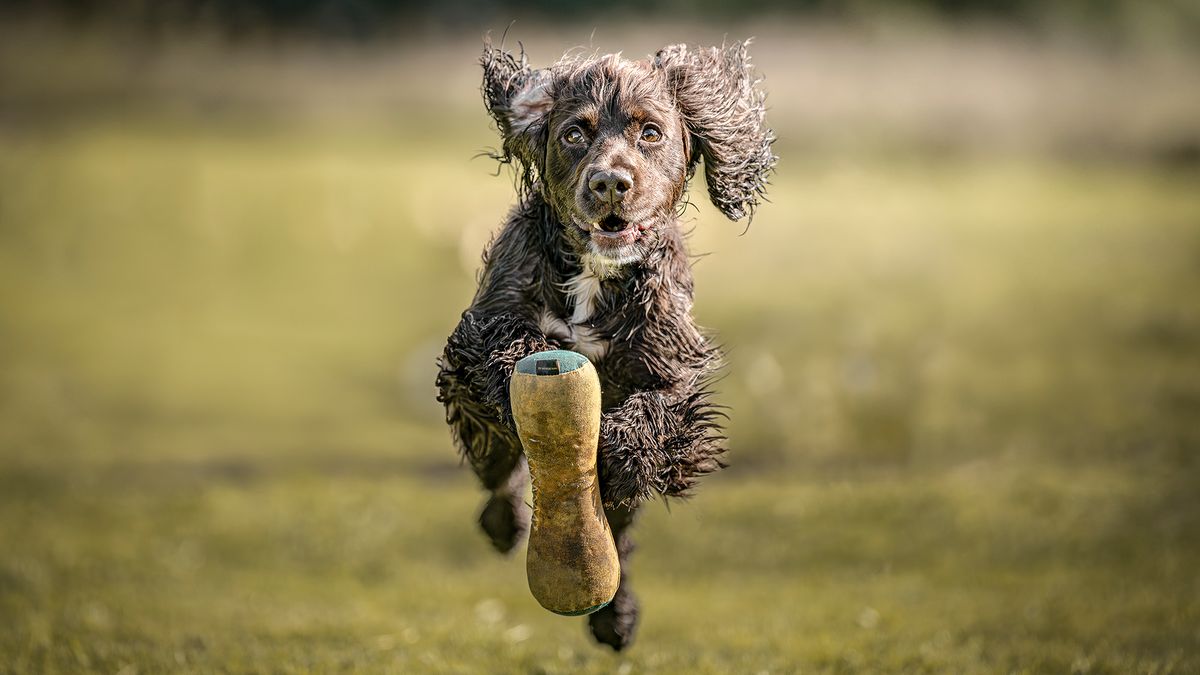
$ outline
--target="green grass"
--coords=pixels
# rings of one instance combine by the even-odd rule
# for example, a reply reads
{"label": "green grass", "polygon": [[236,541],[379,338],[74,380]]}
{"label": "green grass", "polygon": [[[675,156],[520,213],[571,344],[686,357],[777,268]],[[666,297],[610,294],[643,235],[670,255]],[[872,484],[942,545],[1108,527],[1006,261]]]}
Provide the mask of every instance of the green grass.
{"label": "green grass", "polygon": [[580,620],[559,618],[539,609],[524,586],[523,559],[494,556],[472,523],[481,495],[456,457],[432,394],[433,360],[470,296],[477,254],[511,199],[511,184],[471,154],[492,142],[481,115],[475,124],[263,124],[98,116],[72,125],[0,128],[0,542],[0,670],[19,672],[307,671],[480,672],[1005,672],[1180,673],[1200,671],[1200,466],[1200,304],[1200,200],[1195,171],[1011,156],[808,153],[783,141],[772,198],[745,235],[696,199],[694,249],[714,254],[697,263],[697,314],[731,351],[720,399],[731,407],[732,469],[707,481],[695,501],[646,508],[632,572],[646,613],[637,646],[619,657],[591,645]]}

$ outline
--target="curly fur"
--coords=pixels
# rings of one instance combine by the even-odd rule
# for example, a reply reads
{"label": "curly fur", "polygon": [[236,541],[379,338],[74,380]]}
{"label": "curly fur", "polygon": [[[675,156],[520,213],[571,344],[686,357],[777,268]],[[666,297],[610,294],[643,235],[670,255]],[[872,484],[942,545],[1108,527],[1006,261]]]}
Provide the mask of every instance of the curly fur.
{"label": "curly fur", "polygon": [[[492,495],[479,521],[498,550],[510,551],[524,534],[514,490],[524,469],[507,390],[515,362],[532,352],[554,348],[593,348],[603,394],[598,459],[601,495],[624,562],[633,545],[628,530],[638,505],[656,497],[686,497],[701,477],[723,467],[724,439],[718,423],[723,413],[711,401],[709,384],[720,365],[720,351],[692,320],[693,281],[687,251],[676,215],[689,179],[702,160],[712,202],[733,220],[752,215],[762,198],[774,163],[764,104],[743,42],[729,47],[696,50],[677,44],[644,61],[626,61],[616,56],[568,57],[545,69],[531,70],[525,57],[486,44],[482,57],[484,102],[502,137],[495,159],[516,165],[519,201],[485,252],[478,290],[447,343],[439,364],[438,397],[463,456]],[[618,649],[628,645],[636,625],[637,603],[623,575],[618,601],[589,620],[595,638]],[[631,188],[619,201],[601,201],[587,178],[609,170],[626,172]],[[568,142],[563,129],[587,129],[587,144]],[[582,288],[589,290],[584,306],[574,308]],[[599,223],[615,220],[619,225],[601,233]],[[658,138],[643,136],[648,125],[660,132]]]}
{"label": "curly fur", "polygon": [[484,71],[483,83],[481,89],[486,108],[493,118],[502,137],[502,149],[490,155],[504,164],[518,163],[519,170],[518,189],[523,197],[530,192],[537,181],[537,155],[536,148],[545,142],[539,142],[539,137],[543,132],[541,126],[522,126],[516,116],[521,111],[513,105],[534,91],[539,75],[529,67],[523,48],[517,55],[493,47],[487,43],[480,61]]}

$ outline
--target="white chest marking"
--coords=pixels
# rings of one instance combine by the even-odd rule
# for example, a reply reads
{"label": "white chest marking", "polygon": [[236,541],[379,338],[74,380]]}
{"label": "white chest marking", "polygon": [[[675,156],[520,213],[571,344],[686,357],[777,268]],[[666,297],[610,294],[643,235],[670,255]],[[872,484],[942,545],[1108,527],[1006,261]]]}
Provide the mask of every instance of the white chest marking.
{"label": "white chest marking", "polygon": [[596,305],[602,294],[601,279],[586,261],[583,269],[580,273],[566,282],[565,287],[568,297],[572,302],[572,314],[569,321],[574,324],[580,324],[586,322],[593,316]]}
{"label": "white chest marking", "polygon": [[547,309],[543,309],[542,313],[539,319],[539,328],[545,336],[561,341],[572,341],[572,327],[558,317],[553,314]]}
{"label": "white chest marking", "polygon": [[605,356],[609,347],[609,342],[596,335],[592,329],[586,326],[573,326],[573,345],[575,350],[583,354],[593,361],[599,360]]}
{"label": "white chest marking", "polygon": [[542,331],[548,336],[568,341],[578,351],[593,360],[598,360],[606,354],[610,343],[597,335],[593,329],[585,324],[592,319],[602,295],[601,277],[594,268],[589,257],[585,257],[583,270],[563,285],[571,305],[571,317],[565,322],[547,311],[543,312],[539,322]]}

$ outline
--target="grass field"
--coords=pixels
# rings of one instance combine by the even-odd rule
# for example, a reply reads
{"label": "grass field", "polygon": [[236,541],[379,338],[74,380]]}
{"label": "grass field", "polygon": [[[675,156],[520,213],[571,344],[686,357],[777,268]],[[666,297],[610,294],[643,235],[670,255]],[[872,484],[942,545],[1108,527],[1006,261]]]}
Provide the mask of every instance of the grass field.
{"label": "grass field", "polygon": [[254,108],[180,113],[169,96],[76,111],[41,89],[24,102],[10,94],[0,130],[0,665],[2,672],[724,672],[1200,673],[1200,201],[1197,168],[1142,158],[1082,159],[1044,152],[817,149],[782,134],[772,199],[745,234],[699,201],[690,213],[698,288],[697,315],[731,351],[719,400],[731,406],[731,469],[707,481],[695,501],[645,508],[633,574],[645,611],[638,644],[619,657],[591,645],[580,622],[543,612],[525,589],[523,557],[497,558],[472,523],[481,495],[456,457],[433,395],[434,358],[472,292],[476,256],[511,199],[511,184],[471,154],[494,141],[473,101],[442,116],[409,111],[402,117],[283,116]]}

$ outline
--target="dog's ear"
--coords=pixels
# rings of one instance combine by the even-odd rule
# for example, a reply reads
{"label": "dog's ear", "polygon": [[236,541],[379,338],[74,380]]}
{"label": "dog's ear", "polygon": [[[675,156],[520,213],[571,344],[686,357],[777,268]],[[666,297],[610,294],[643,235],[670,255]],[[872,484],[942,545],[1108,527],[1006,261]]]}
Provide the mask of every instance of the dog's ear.
{"label": "dog's ear", "polygon": [[506,163],[516,159],[520,167],[522,184],[530,188],[543,168],[546,124],[553,102],[549,86],[551,78],[546,70],[532,70],[528,65],[523,49],[516,55],[486,42],[480,61],[483,68],[482,93],[486,107],[496,123],[502,138],[502,151],[495,154],[496,159]]}
{"label": "dog's ear", "polygon": [[748,41],[721,48],[691,49],[682,44],[665,47],[655,55],[654,65],[665,72],[692,139],[689,171],[693,171],[696,163],[702,156],[709,193],[712,203],[733,221],[752,214],[765,194],[767,179],[777,159],[770,148],[775,136],[765,123],[765,95],[758,87],[747,50]]}

